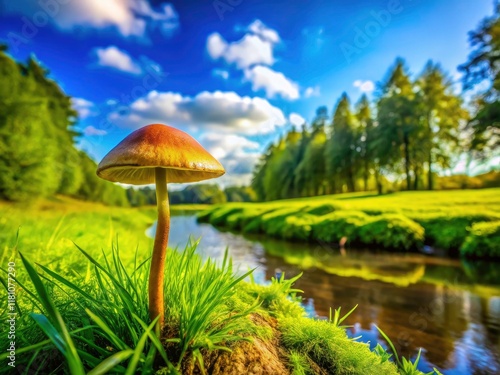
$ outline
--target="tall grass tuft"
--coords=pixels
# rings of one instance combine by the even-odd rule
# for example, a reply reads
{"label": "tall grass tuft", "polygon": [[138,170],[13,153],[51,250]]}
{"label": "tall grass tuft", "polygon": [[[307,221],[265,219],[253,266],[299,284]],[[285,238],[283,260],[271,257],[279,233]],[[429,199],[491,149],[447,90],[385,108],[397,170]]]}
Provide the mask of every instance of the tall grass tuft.
{"label": "tall grass tuft", "polygon": [[[249,340],[248,334],[252,332],[253,324],[247,316],[258,307],[257,301],[242,311],[233,312],[228,306],[235,293],[235,288],[252,270],[240,276],[235,275],[226,250],[221,266],[211,260],[203,261],[196,253],[196,244],[187,247],[183,253],[172,251],[168,252],[165,283],[167,306],[166,313],[167,325],[161,338],[154,331],[154,322],[149,321],[147,305],[147,275],[150,259],[137,263],[137,251],[133,266],[127,268],[122,262],[118,245],[112,247],[111,255],[103,253],[102,261],[98,261],[82,248],[76,246],[89,262],[85,276],[58,273],[41,264],[37,264],[38,270],[21,254],[22,260],[34,290],[19,283],[25,292],[21,311],[36,310],[30,316],[40,328],[34,335],[33,324],[25,319],[20,320],[18,332],[26,345],[17,349],[18,358],[30,358],[23,365],[27,374],[34,368],[39,368],[41,373],[52,371],[58,359],[47,360],[47,355],[56,349],[66,360],[67,367],[64,373],[97,375],[111,372],[115,374],[150,374],[160,367],[170,374],[179,374],[184,361],[193,360],[204,374],[202,350],[229,350],[226,345],[237,340]],[[1,353],[0,360],[5,360],[7,353]]]}

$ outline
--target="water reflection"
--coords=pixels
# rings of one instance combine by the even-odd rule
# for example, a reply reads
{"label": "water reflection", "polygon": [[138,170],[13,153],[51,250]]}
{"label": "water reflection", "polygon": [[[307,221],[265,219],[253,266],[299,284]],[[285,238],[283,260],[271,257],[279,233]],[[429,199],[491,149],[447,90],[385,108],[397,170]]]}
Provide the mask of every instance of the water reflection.
{"label": "water reflection", "polygon": [[[415,356],[419,348],[423,348],[423,355],[419,369],[425,372],[436,366],[445,374],[500,374],[500,264],[489,262],[480,263],[433,257],[416,254],[394,254],[332,249],[320,244],[298,244],[252,236],[246,237],[228,232],[221,232],[206,224],[197,224],[193,216],[177,216],[172,218],[171,245],[183,248],[191,235],[194,239],[200,238],[199,251],[204,256],[220,258],[227,246],[235,264],[239,265],[242,272],[255,267],[255,280],[262,283],[274,276],[277,269],[284,271],[289,278],[304,271],[296,286],[304,291],[304,303],[311,315],[327,316],[330,307],[342,306],[343,311],[348,311],[358,303],[358,307],[345,323],[353,326],[349,333],[374,347],[379,337],[375,325],[381,327],[393,340],[401,353],[407,356]],[[154,227],[148,234],[154,234]]]}

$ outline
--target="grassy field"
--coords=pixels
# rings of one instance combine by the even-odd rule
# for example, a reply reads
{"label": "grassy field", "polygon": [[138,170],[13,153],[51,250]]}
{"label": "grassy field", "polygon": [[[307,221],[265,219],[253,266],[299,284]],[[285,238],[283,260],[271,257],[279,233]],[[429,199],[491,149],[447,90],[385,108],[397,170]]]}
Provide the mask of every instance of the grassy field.
{"label": "grassy field", "polygon": [[379,196],[373,194],[359,193],[275,201],[262,203],[231,203],[215,206],[199,214],[199,220],[248,233],[265,233],[271,236],[285,239],[337,243],[344,237],[352,244],[359,244],[389,249],[406,250],[422,247],[424,244],[447,250],[452,254],[461,251],[463,255],[475,257],[500,257],[500,189],[422,192],[402,192]]}
{"label": "grassy field", "polygon": [[[412,363],[403,358],[388,362],[389,354],[379,346],[373,352],[364,344],[353,341],[347,337],[340,315],[334,313],[328,322],[307,318],[293,287],[294,280],[275,280],[268,286],[259,285],[235,275],[229,260],[217,266],[210,260],[203,262],[192,246],[181,252],[169,251],[165,273],[166,325],[159,336],[155,332],[148,316],[147,283],[152,242],[144,233],[156,218],[155,208],[114,208],[60,197],[30,205],[0,203],[0,240],[3,273],[1,280],[7,290],[12,281],[7,279],[7,272],[15,272],[16,302],[15,360],[19,373],[124,374],[197,374],[206,372],[214,374],[234,374],[250,368],[256,373],[291,374],[421,374]],[[2,334],[0,360],[5,364],[12,360],[8,337]],[[2,321],[8,321],[11,307],[4,304],[0,313]],[[12,370],[7,364],[0,368],[0,374]],[[174,211],[184,212],[191,207],[174,207]],[[9,262],[16,262],[13,270],[8,269]]]}

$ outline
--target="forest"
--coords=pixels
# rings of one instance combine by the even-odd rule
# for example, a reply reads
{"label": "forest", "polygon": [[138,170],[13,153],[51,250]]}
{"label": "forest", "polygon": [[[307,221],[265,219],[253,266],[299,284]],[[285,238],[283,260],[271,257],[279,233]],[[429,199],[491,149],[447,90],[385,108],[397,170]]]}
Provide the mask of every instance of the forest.
{"label": "forest", "polygon": [[3,45],[0,49],[0,111],[0,199],[12,201],[30,201],[37,198],[51,196],[58,194],[72,196],[80,199],[105,203],[109,205],[123,206],[128,204],[125,190],[121,187],[106,183],[95,175],[96,163],[84,152],[75,147],[76,138],[80,135],[74,128],[78,119],[76,111],[72,108],[71,99],[56,82],[49,78],[49,72],[32,56],[25,64],[14,61],[7,53],[7,47]]}
{"label": "forest", "polygon": [[[403,59],[398,58],[379,85],[373,102],[364,94],[354,106],[345,92],[335,105],[332,117],[327,106],[318,108],[311,126],[303,125],[301,130],[293,129],[269,146],[254,171],[252,186],[260,200],[269,200],[360,191],[377,190],[379,194],[395,190],[435,190],[439,174],[454,167],[459,157],[466,155],[468,168],[472,161],[481,162],[494,155],[500,141],[500,104],[498,100],[500,85],[499,69],[500,49],[498,42],[500,34],[500,19],[498,13],[490,18],[486,18],[478,29],[470,33],[470,43],[473,50],[468,61],[458,68],[463,74],[463,81],[455,83],[437,62],[428,61],[422,72],[413,78]],[[486,80],[488,84],[486,91],[477,89],[478,84]],[[464,94],[473,95],[470,105],[465,105]],[[461,82],[466,90],[462,93],[458,90]],[[470,187],[465,180],[461,188]]]}

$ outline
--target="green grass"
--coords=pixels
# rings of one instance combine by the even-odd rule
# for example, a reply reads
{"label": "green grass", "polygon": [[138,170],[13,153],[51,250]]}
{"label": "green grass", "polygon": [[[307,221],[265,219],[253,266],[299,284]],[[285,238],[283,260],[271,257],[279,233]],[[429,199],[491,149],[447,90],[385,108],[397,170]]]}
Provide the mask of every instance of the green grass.
{"label": "green grass", "polygon": [[[365,245],[388,249],[407,250],[421,247],[424,243],[447,250],[451,253],[457,253],[470,235],[478,236],[469,232],[475,223],[500,221],[500,189],[496,189],[422,192],[402,192],[380,196],[369,193],[357,193],[284,200],[260,203],[231,203],[214,206],[199,214],[199,220],[219,226],[224,226],[247,233],[264,233],[273,237],[294,240],[336,243],[345,236],[349,243],[355,245]],[[496,256],[496,251],[486,250],[482,252],[476,252],[476,256]],[[483,246],[490,246],[498,240],[483,241]],[[468,256],[472,252],[463,250],[462,254]]]}
{"label": "green grass", "polygon": [[[26,373],[119,374],[186,374],[205,373],[224,374],[221,367],[231,372],[250,358],[268,369],[283,369],[298,374],[306,373],[357,374],[376,373],[397,374],[397,367],[389,361],[382,362],[378,354],[369,350],[368,346],[348,339],[338,316],[331,323],[307,318],[299,302],[298,291],[292,287],[296,279],[275,279],[267,286],[244,281],[245,275],[236,275],[227,256],[219,266],[210,260],[204,261],[196,254],[196,246],[188,246],[183,252],[169,250],[165,269],[166,325],[159,337],[154,330],[155,322],[149,321],[146,295],[151,241],[143,233],[155,218],[147,209],[117,209],[60,198],[30,207],[1,203],[2,216],[2,240],[4,264],[8,261],[16,261],[17,300],[18,316],[16,327],[16,365]],[[6,336],[1,336],[0,346],[7,347]],[[6,319],[7,309],[1,310],[0,319]],[[0,361],[6,361],[6,352],[0,354]],[[6,278],[4,273],[1,280],[6,286]],[[9,370],[5,365],[0,372]],[[18,239],[16,233],[21,224]]]}

